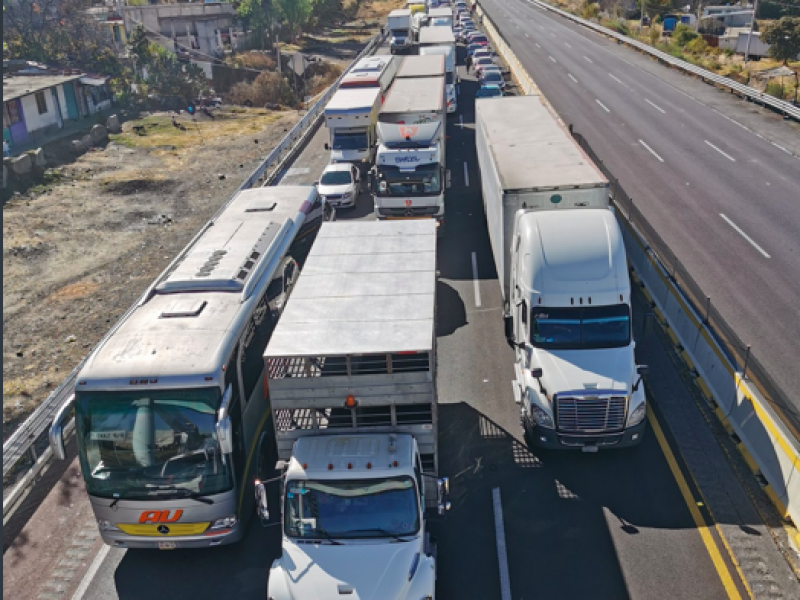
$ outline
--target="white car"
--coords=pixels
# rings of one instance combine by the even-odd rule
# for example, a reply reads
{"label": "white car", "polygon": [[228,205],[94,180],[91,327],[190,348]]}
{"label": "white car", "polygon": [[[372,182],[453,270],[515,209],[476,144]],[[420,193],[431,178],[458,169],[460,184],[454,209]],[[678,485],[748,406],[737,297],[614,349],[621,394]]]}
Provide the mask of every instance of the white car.
{"label": "white car", "polygon": [[317,185],[319,194],[330,206],[338,208],[352,207],[356,205],[361,186],[361,177],[358,167],[351,163],[338,163],[327,165]]}

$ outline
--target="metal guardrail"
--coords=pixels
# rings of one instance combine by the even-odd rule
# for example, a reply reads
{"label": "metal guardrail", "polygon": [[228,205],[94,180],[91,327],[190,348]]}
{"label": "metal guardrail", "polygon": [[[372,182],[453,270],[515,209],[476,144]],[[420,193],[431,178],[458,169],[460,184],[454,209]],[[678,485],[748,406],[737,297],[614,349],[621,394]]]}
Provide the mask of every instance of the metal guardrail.
{"label": "metal guardrail", "polygon": [[[4,516],[17,502],[52,456],[47,440],[47,432],[57,411],[73,392],[77,376],[94,349],[104,344],[113,333],[128,317],[147,295],[149,288],[124,314],[102,339],[98,342],[62,382],[3,444],[3,512]],[[303,117],[268,154],[261,163],[223,204],[209,221],[195,236],[185,248],[191,247],[205,230],[227,207],[240,191],[251,188],[263,179],[268,185],[280,171],[284,163],[305,140],[309,131],[314,128],[323,114],[323,109],[337,89],[342,79],[357,60],[374,52],[385,38],[385,31],[381,30],[373,38],[342,74],[319,98]],[[184,249],[157,278],[163,277],[185,253]],[[274,164],[278,166],[268,175],[264,175]],[[73,420],[64,429],[71,430]]]}
{"label": "metal guardrail", "polygon": [[800,121],[800,107],[796,106],[790,102],[776,98],[753,88],[717,74],[665,53],[644,43],[624,35],[560,9],[539,0],[530,0],[532,4],[558,14],[604,35],[608,36],[637,49],[656,58],[661,62],[701,78],[705,82],[725,87],[746,98],[778,112],[787,117]]}

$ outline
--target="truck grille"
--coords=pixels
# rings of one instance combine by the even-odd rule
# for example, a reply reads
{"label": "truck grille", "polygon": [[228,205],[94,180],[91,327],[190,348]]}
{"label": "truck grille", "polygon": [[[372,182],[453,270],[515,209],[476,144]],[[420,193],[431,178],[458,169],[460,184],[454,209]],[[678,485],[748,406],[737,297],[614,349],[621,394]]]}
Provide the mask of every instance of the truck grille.
{"label": "truck grille", "polygon": [[430,207],[409,207],[387,208],[382,207],[379,209],[381,214],[390,217],[408,217],[431,216],[436,214],[439,209],[435,206]]}
{"label": "truck grille", "polygon": [[557,397],[556,404],[557,426],[559,431],[592,434],[623,430],[626,416],[626,397],[593,397],[569,397],[561,398]]}

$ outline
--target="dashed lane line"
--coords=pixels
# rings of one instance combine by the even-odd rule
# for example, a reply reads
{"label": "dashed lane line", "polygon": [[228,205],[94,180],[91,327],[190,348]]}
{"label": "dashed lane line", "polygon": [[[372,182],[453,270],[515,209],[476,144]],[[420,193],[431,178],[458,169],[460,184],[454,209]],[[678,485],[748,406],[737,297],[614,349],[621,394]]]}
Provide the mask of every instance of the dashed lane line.
{"label": "dashed lane line", "polygon": [[662,163],[664,162],[664,159],[657,154],[650,146],[646,144],[643,140],[639,139],[639,143],[646,149],[656,158]]}
{"label": "dashed lane line", "polygon": [[748,235],[728,217],[724,214],[720,212],[720,217],[724,220],[747,241],[763,255],[767,258],[771,258],[770,254],[769,254],[761,247]]}
{"label": "dashed lane line", "polygon": [[709,141],[708,140],[704,140],[706,144],[728,159],[733,162],[736,162],[736,159],[729,155]]}

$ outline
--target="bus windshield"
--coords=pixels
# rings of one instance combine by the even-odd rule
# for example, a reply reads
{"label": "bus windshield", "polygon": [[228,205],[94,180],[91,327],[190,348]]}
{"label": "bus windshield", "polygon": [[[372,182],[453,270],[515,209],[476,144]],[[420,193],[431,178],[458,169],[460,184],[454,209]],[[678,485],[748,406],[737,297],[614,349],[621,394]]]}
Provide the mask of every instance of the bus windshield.
{"label": "bus windshield", "polygon": [[384,479],[354,480],[291,481],[287,483],[284,507],[284,524],[286,535],[295,538],[377,538],[417,534],[420,526],[419,510],[414,482],[409,476]]}
{"label": "bus windshield", "polygon": [[218,388],[147,390],[78,393],[76,401],[76,423],[81,465],[89,494],[109,498],[136,499],[173,499],[195,494],[210,495],[229,490],[232,486],[229,461],[222,455],[216,437],[216,413],[222,396]]}
{"label": "bus windshield", "polygon": [[549,349],[592,349],[622,347],[630,344],[630,308],[626,303],[608,306],[588,306],[577,308],[553,308],[537,307],[533,309],[531,323],[531,342],[534,347]]}

